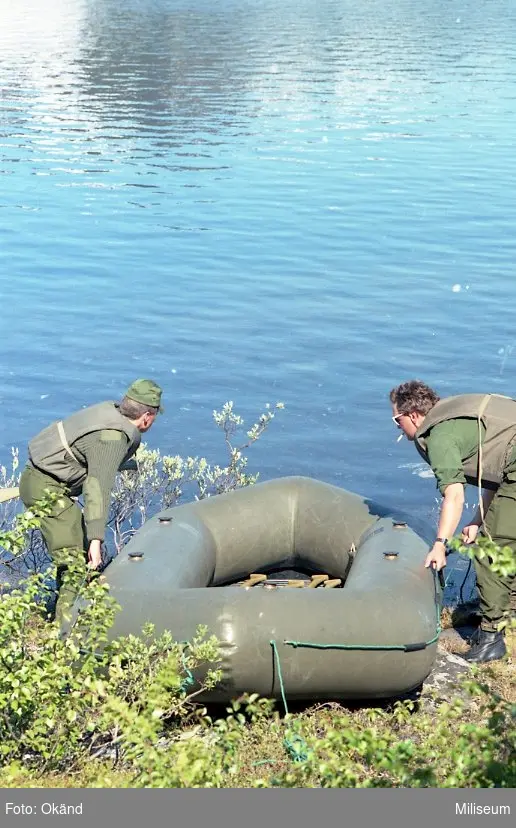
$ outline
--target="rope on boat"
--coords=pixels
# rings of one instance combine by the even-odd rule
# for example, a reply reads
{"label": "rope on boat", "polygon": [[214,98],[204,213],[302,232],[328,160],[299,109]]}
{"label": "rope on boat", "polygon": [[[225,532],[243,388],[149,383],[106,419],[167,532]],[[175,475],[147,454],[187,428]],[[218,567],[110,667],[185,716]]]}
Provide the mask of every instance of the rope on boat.
{"label": "rope on boat", "polygon": [[413,644],[399,645],[380,645],[358,644],[340,644],[336,643],[328,644],[323,644],[315,642],[307,642],[292,640],[284,640],[283,644],[291,646],[295,648],[300,647],[306,648],[323,649],[351,650],[396,651],[412,652],[424,649],[437,641],[440,633],[440,629],[430,640],[423,642],[418,642]]}
{"label": "rope on boat", "polygon": [[[291,731],[287,731],[284,738],[283,743],[287,752],[294,762],[306,762],[309,757],[309,750],[306,741],[298,734]],[[285,692],[279,655],[275,641],[271,639],[270,643],[272,647],[276,665],[282,700],[285,710],[286,717],[290,716],[288,709]]]}
{"label": "rope on boat", "polygon": [[[421,650],[437,642],[441,631],[441,608],[437,588],[437,573],[433,570],[434,577],[434,596],[436,611],[436,634],[428,641],[402,645],[337,644],[327,644],[321,643],[284,640],[283,644],[295,647],[315,648],[323,650],[328,649],[353,650],[390,651],[395,650],[399,651],[410,652]],[[292,760],[298,762],[305,762],[309,757],[309,749],[304,739],[299,735],[290,731],[285,735],[284,742],[285,747]],[[290,716],[287,703],[279,653],[276,641],[270,640],[279,682],[281,695],[286,717]]]}
{"label": "rope on boat", "polygon": [[[409,644],[343,644],[335,643],[327,644],[315,642],[308,642],[292,640],[284,640],[283,644],[294,647],[314,648],[323,650],[328,649],[350,650],[397,651],[411,652],[421,650],[435,643],[438,639],[441,632],[440,602],[438,598],[437,587],[437,573],[433,569],[434,579],[434,598],[436,610],[436,631],[434,636],[430,639],[426,641]],[[271,640],[271,644],[276,645]]]}

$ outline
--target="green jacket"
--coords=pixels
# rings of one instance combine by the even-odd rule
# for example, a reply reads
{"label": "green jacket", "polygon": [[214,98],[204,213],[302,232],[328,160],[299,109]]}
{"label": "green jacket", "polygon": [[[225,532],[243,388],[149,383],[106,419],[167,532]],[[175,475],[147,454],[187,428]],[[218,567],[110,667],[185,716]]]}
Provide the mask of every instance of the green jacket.
{"label": "green jacket", "polygon": [[141,441],[141,433],[128,418],[120,414],[116,402],[106,401],[80,410],[62,421],[56,421],[44,429],[30,441],[28,448],[30,460],[36,468],[64,483],[72,489],[78,489],[87,477],[88,469],[80,455],[74,454],[73,449],[74,442],[87,434],[97,431],[112,430],[123,432],[128,440],[128,447],[124,458],[124,462],[134,455]]}

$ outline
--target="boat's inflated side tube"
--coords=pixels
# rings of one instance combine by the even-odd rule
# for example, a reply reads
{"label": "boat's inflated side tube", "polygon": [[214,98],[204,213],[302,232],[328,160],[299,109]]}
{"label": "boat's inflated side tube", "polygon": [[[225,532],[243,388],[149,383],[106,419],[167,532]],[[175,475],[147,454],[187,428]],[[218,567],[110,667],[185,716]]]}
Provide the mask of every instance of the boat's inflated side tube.
{"label": "boat's inflated side tube", "polygon": [[[423,566],[428,544],[406,524],[384,515],[366,499],[342,489],[309,478],[286,477],[163,511],[145,524],[105,572],[113,596],[121,606],[110,635],[139,634],[145,622],[155,623],[156,633],[169,629],[176,640],[190,640],[201,623],[220,640],[223,681],[208,698],[224,701],[243,692],[256,692],[267,697],[279,697],[282,683],[287,698],[341,698],[392,697],[418,687],[430,672],[435,656],[440,593],[435,574]],[[346,580],[343,589],[244,589],[228,584],[255,572],[265,572],[286,567],[326,573]]]}

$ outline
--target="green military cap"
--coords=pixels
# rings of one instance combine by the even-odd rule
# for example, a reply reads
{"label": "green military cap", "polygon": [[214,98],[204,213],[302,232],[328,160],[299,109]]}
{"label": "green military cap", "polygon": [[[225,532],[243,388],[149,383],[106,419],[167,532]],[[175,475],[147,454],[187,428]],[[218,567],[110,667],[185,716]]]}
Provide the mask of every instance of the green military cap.
{"label": "green military cap", "polygon": [[147,379],[136,379],[129,387],[126,392],[125,396],[135,401],[158,409],[160,414],[165,410],[161,404],[162,389],[154,381]]}

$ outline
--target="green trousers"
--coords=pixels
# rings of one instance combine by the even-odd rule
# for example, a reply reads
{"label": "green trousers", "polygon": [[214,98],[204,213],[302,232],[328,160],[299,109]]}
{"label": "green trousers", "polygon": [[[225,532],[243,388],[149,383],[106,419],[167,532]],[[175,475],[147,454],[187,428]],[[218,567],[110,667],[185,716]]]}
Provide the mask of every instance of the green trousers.
{"label": "green trousers", "polygon": [[[505,471],[503,480],[495,495],[485,516],[485,523],[481,534],[491,537],[494,542],[500,546],[509,546],[516,555],[516,459],[513,451],[513,456]],[[480,599],[481,625],[484,630],[494,631],[510,611],[511,597],[511,589],[516,588],[516,580],[514,576],[502,577],[493,572],[490,558],[486,557],[481,560],[475,559],[477,586]]]}
{"label": "green trousers", "polygon": [[27,464],[21,476],[19,486],[20,496],[25,506],[29,508],[38,500],[42,499],[47,491],[58,493],[60,497],[53,506],[51,514],[41,519],[41,530],[49,554],[57,568],[56,586],[57,594],[55,616],[60,622],[68,619],[68,610],[76,598],[76,592],[66,583],[67,579],[66,574],[71,562],[82,560],[87,561],[87,545],[82,510],[71,498],[67,486]]}

